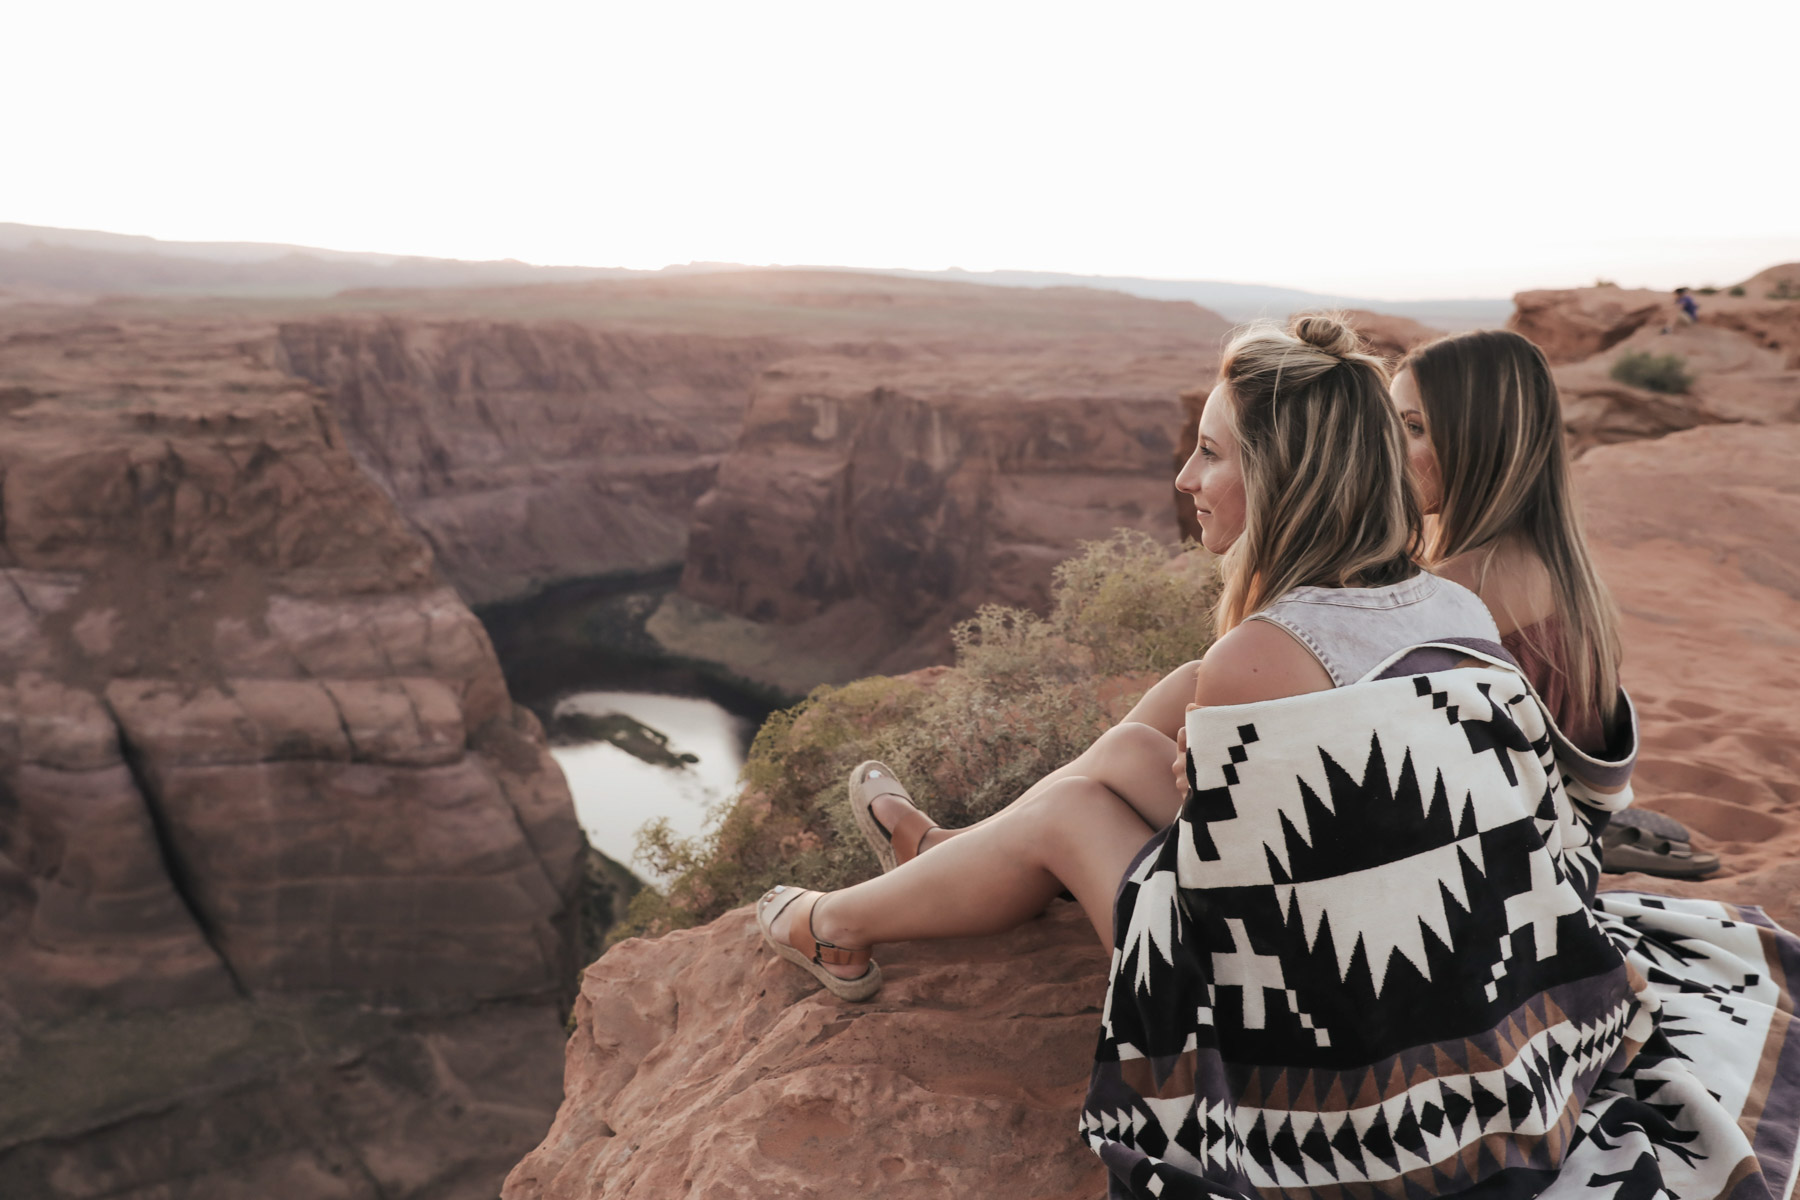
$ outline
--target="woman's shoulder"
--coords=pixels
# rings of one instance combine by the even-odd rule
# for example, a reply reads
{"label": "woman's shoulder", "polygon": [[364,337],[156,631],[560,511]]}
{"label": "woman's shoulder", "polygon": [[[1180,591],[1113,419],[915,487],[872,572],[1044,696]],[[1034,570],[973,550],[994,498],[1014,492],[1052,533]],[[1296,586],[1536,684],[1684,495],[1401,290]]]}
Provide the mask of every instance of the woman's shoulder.
{"label": "woman's shoulder", "polygon": [[1432,573],[1470,590],[1484,603],[1503,637],[1545,621],[1556,614],[1556,592],[1549,570],[1536,555],[1523,548],[1476,549],[1436,564]]}
{"label": "woman's shoulder", "polygon": [[1265,620],[1246,620],[1218,639],[1202,658],[1198,673],[1195,702],[1204,707],[1252,703],[1330,689],[1334,682],[1314,654],[1283,627]]}

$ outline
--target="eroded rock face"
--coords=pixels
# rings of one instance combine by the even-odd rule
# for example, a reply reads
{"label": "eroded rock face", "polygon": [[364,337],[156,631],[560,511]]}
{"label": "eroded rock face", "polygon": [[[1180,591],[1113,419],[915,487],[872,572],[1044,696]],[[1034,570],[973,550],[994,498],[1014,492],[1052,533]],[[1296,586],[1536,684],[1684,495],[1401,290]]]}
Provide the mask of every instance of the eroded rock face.
{"label": "eroded rock face", "polygon": [[847,641],[839,677],[875,670],[898,671],[945,659],[948,627],[984,602],[1043,607],[1053,568],[1086,541],[1126,526],[1175,541],[1167,502],[1179,390],[1214,370],[1214,343],[1198,336],[1152,359],[1092,348],[1083,362],[1048,345],[1030,354],[915,355],[880,367],[823,358],[783,363],[767,372],[752,400],[738,444],[721,466],[717,486],[697,505],[682,595],[720,610],[772,624],[826,623],[835,610],[857,609],[860,627],[885,630],[881,651],[863,659]]}
{"label": "eroded rock face", "polygon": [[[430,552],[353,462],[326,406],[312,391],[259,366],[240,328],[198,325],[110,327],[46,318],[0,332],[8,407],[0,425],[0,1024],[14,1050],[0,1106],[0,1194],[119,1195],[240,1195],[254,1183],[290,1197],[403,1195],[436,1179],[446,1195],[492,1195],[494,1166],[553,1102],[557,1002],[574,970],[576,881],[584,847],[566,787],[531,716],[511,704],[486,635],[465,605],[433,576]],[[437,1087],[434,1073],[476,1093],[489,1073],[514,1108],[457,1132],[454,1091]],[[356,1106],[357,1088],[392,1116],[353,1136],[334,1125],[333,1105]],[[271,1021],[294,1034],[286,1056],[229,1029]],[[166,1063],[128,1048],[166,1043],[194,1051]],[[484,1038],[524,1057],[481,1066]]]}
{"label": "eroded rock face", "polygon": [[[1736,421],[1762,426],[1800,418],[1800,327],[1786,328],[1783,302],[1760,302],[1721,295],[1702,296],[1700,324],[1686,324],[1669,305],[1657,308],[1645,297],[1642,306],[1624,306],[1608,287],[1521,295],[1513,326],[1564,348],[1564,357],[1554,370],[1562,397],[1562,417],[1574,451]],[[1658,392],[1613,379],[1613,368],[1625,354],[1648,354],[1654,358],[1676,358],[1693,381],[1684,392]],[[1601,343],[1605,346],[1576,360],[1567,360],[1573,348]],[[1594,335],[1601,317],[1611,321],[1603,336]]]}
{"label": "eroded rock face", "polygon": [[1671,296],[1654,291],[1606,286],[1593,288],[1529,291],[1514,296],[1515,310],[1508,326],[1538,344],[1553,365],[1580,361],[1612,347],[1650,323],[1662,324],[1676,314]]}
{"label": "eroded rock face", "polygon": [[430,542],[448,579],[471,604],[516,598],[559,580],[671,566],[683,560],[692,505],[712,484],[720,456],[732,446],[753,381],[763,365],[783,352],[777,339],[629,332],[562,321],[510,322],[419,316],[287,322],[279,327],[277,365],[329,390],[333,410],[354,454]]}
{"label": "eroded rock face", "polygon": [[764,949],[750,910],[739,910],[704,928],[620,944],[585,972],[568,1054],[567,1098],[547,1139],[507,1177],[504,1200],[569,1200],[627,1196],[732,1196],[740,1200],[969,1195],[1088,1200],[1106,1188],[1100,1163],[1075,1134],[1075,1116],[1086,1087],[1106,979],[1107,960],[1076,905],[1057,902],[1048,915],[1002,938],[896,946],[883,951],[884,989],[867,1005],[844,1005]]}
{"label": "eroded rock face", "polygon": [[1443,331],[1406,317],[1363,310],[1349,310],[1344,314],[1370,351],[1392,363],[1396,363],[1413,349],[1444,335]]}

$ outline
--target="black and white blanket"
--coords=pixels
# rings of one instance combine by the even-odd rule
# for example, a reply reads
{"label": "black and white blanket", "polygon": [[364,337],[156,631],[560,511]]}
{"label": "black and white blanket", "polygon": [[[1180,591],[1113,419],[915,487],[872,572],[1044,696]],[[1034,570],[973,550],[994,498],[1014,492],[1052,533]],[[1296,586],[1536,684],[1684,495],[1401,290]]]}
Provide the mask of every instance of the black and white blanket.
{"label": "black and white blanket", "polygon": [[1800,942],[1753,909],[1629,894],[1598,896],[1598,829],[1627,802],[1633,742],[1616,761],[1593,760],[1566,743],[1520,676],[1495,656],[1481,666],[1447,670],[1444,649],[1416,652],[1354,687],[1188,714],[1190,794],[1179,820],[1146,846],[1120,887],[1110,990],[1081,1132],[1110,1168],[1112,1197],[1589,1197],[1593,1200],[1729,1197],[1787,1200],[1800,1127],[1800,1040],[1791,989],[1800,977]]}

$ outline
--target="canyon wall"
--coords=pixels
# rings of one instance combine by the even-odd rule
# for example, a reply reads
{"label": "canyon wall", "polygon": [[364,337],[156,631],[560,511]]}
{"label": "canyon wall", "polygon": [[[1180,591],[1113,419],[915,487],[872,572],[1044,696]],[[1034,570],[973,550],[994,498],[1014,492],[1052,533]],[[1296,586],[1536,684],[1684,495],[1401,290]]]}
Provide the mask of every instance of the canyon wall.
{"label": "canyon wall", "polygon": [[764,364],[783,353],[780,342],[766,338],[625,332],[566,321],[505,321],[418,316],[340,318],[279,324],[274,365],[329,391],[332,410],[355,458],[385,489],[434,549],[445,575],[469,604],[514,599],[561,580],[667,568],[683,560],[693,502],[712,485],[720,457],[733,446],[752,383]]}
{"label": "canyon wall", "polygon": [[746,679],[790,693],[876,669],[904,669],[947,656],[947,629],[983,602],[1041,605],[1054,567],[1083,541],[1125,525],[1176,538],[1164,499],[1177,392],[1211,375],[1226,321],[1198,307],[1080,289],[1006,289],[835,272],[742,272],[564,288],[345,297],[345,308],[378,301],[382,313],[280,322],[270,355],[271,365],[324,388],[355,456],[435,549],[440,569],[471,604],[517,598],[558,582],[684,565],[681,587],[649,625],[670,654],[721,664]]}
{"label": "canyon wall", "polygon": [[223,324],[103,324],[81,315],[10,316],[0,338],[0,1195],[25,1197],[490,1197],[503,1167],[539,1137],[557,1102],[558,1010],[576,970],[578,874],[585,847],[565,784],[531,715],[512,705],[482,626],[434,573],[431,552],[355,464],[326,403],[258,360],[259,331]]}
{"label": "canyon wall", "polygon": [[767,372],[754,395],[737,445],[721,466],[716,487],[698,504],[681,591],[687,597],[767,625],[821,627],[843,609],[860,612],[862,630],[879,629],[873,660],[847,661],[843,670],[904,670],[947,657],[949,625],[985,602],[1044,607],[1052,569],[1084,539],[1100,539],[1117,527],[1140,529],[1173,542],[1176,530],[1164,501],[1173,430],[1179,417],[1172,393],[1202,365],[1177,366],[1159,378],[1132,377],[1129,363],[1097,380],[1061,375],[1048,363],[1033,357],[963,355],[950,362],[905,359],[877,364],[825,359],[787,361]]}

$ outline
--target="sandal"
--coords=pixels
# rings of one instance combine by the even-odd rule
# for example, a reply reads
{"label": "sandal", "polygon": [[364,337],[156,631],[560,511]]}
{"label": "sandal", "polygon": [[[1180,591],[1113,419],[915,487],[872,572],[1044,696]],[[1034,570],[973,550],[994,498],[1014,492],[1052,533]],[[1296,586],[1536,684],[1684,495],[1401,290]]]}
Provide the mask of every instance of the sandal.
{"label": "sandal", "polygon": [[882,795],[895,795],[912,804],[912,798],[885,764],[873,759],[859,764],[851,773],[849,779],[850,803],[857,825],[869,843],[885,873],[914,858],[921,852],[924,838],[939,826],[914,806],[896,822],[891,832],[873,814],[873,800]]}
{"label": "sandal", "polygon": [[[882,977],[879,965],[872,961],[870,950],[844,948],[817,939],[812,929],[812,914],[823,893],[777,884],[758,901],[757,921],[766,943],[777,955],[809,972],[833,994],[847,1001],[866,1001],[881,988]],[[802,906],[794,910],[788,941],[776,940],[771,926],[781,913],[797,901]],[[842,978],[825,969],[826,964],[852,966],[867,963],[867,969],[856,978]]]}
{"label": "sandal", "polygon": [[1718,855],[1693,848],[1689,831],[1673,819],[1658,813],[1628,808],[1613,815],[1601,835],[1602,863],[1604,871],[1615,873],[1637,872],[1665,878],[1696,879],[1717,871],[1721,865]]}

